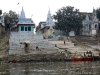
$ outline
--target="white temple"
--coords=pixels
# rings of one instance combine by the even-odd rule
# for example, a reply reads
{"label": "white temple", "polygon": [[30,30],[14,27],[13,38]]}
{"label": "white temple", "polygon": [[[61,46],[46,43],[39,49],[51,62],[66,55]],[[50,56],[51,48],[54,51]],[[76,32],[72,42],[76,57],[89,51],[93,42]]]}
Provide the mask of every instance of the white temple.
{"label": "white temple", "polygon": [[54,25],[55,27],[55,22],[54,24],[53,19],[51,15],[50,8],[47,15],[47,17],[46,22],[41,23],[41,29],[47,26],[51,28],[52,30]]}
{"label": "white temple", "polygon": [[13,30],[10,34],[9,45],[9,54],[14,54],[23,52],[23,50],[22,50],[24,47],[24,45],[19,43],[30,42],[31,42],[34,35],[34,31],[35,25],[33,21],[32,22],[31,18],[27,18],[25,17],[25,13],[23,9],[23,8],[22,6],[22,10],[20,15],[19,18],[17,26],[17,30],[19,30],[15,32],[15,30],[13,33]]}
{"label": "white temple", "polygon": [[17,25],[18,27],[18,31],[22,31],[20,32],[25,31],[29,31],[30,33],[30,31],[34,32],[35,24],[32,20],[31,18],[27,18],[25,17],[25,13],[23,8],[22,6],[22,10],[21,13],[19,17],[19,20]]}
{"label": "white temple", "polygon": [[29,52],[34,54],[34,51],[36,51],[36,46],[38,46],[40,50],[41,48],[43,50],[54,51],[52,50],[58,51],[58,49],[59,48],[55,47],[55,45],[51,43],[46,39],[43,38],[43,35],[35,35],[33,31],[35,26],[33,21],[31,19],[27,18],[25,18],[25,14],[23,9],[23,7],[20,15],[19,20],[17,27],[18,27],[18,31],[16,32],[11,32],[9,42],[9,55],[16,54],[25,54],[25,44],[20,44],[23,43],[28,42],[30,45]]}
{"label": "white temple", "polygon": [[53,38],[56,38],[54,34],[54,32],[55,28],[54,30],[55,22],[54,24],[53,19],[51,15],[50,8],[47,15],[47,18],[45,22],[40,22],[36,29],[36,33],[39,34],[41,34],[46,38],[50,37],[49,36]]}
{"label": "white temple", "polygon": [[46,26],[50,26],[51,29],[54,25],[55,27],[55,25],[52,18],[50,10],[50,8],[47,15]]}
{"label": "white temple", "polygon": [[51,37],[55,39],[57,39],[57,37],[55,36],[62,35],[62,31],[54,29],[55,23],[53,20],[50,10],[50,8],[47,15],[47,18],[45,22],[40,22],[38,26],[36,28],[36,34],[43,34],[43,36],[47,38]]}
{"label": "white temple", "polygon": [[85,20],[82,21],[83,27],[82,31],[83,29],[82,34],[82,35],[93,36],[97,34],[98,24],[99,26],[99,20],[97,18],[96,11],[97,10],[93,9],[92,18],[90,19],[87,13]]}
{"label": "white temple", "polygon": [[25,15],[25,13],[23,8],[22,6],[22,10],[20,15],[19,18],[26,18]]}

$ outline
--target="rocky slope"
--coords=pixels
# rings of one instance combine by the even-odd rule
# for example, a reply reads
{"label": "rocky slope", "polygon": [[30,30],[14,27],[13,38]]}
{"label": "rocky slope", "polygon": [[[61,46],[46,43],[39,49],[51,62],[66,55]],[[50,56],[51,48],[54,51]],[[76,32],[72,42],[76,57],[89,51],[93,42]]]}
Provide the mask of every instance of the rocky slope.
{"label": "rocky slope", "polygon": [[4,34],[0,35],[0,58],[6,57],[7,56],[7,52],[9,45],[9,32],[5,32]]}

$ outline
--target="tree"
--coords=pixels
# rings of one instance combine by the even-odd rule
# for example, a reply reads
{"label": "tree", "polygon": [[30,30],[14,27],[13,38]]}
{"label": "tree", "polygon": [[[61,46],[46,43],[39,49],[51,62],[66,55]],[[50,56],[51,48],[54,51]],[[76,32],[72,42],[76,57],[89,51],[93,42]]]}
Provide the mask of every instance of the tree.
{"label": "tree", "polygon": [[100,21],[100,9],[99,7],[96,11],[97,15],[97,17]]}
{"label": "tree", "polygon": [[62,30],[60,31],[65,31],[70,32],[68,31],[74,30],[76,32],[80,32],[78,31],[82,28],[82,24],[83,16],[79,11],[79,9],[74,9],[74,7],[68,6],[67,7],[63,7],[57,11],[55,15],[53,15],[54,18],[56,22],[55,23],[55,29]]}
{"label": "tree", "polygon": [[2,14],[2,10],[0,10],[0,16]]}
{"label": "tree", "polygon": [[9,13],[4,12],[3,15],[5,18],[5,20],[4,18],[6,28],[9,29],[13,26],[16,25],[17,21],[18,23],[18,17],[17,13],[13,11],[9,11]]}

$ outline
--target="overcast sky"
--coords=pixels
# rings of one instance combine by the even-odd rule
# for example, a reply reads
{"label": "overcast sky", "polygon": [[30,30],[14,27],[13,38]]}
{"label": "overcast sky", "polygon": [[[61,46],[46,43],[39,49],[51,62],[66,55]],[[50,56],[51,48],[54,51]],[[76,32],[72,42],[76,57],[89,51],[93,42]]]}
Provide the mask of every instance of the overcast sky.
{"label": "overcast sky", "polygon": [[[92,12],[93,10],[93,6],[96,10],[96,8],[100,7],[100,0],[0,0],[0,9],[2,9],[4,13],[5,12],[9,12],[7,11],[12,10],[18,13],[19,12],[21,11],[22,6],[23,6],[25,13],[26,17],[29,18],[30,18],[33,13],[32,20],[33,18],[33,20],[36,24],[37,26],[39,22],[42,21],[46,21],[47,15],[49,8],[50,6],[50,10],[52,15],[56,13],[55,12],[59,9],[64,6],[69,6],[67,5],[72,6],[73,6],[83,12]],[[20,3],[19,4],[19,5],[16,4]]]}

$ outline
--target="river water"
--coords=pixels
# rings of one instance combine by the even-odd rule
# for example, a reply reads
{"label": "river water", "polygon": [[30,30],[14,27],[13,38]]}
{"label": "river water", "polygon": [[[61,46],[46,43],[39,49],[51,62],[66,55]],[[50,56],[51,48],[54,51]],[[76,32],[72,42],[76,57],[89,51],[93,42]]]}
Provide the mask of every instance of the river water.
{"label": "river water", "polygon": [[23,63],[10,63],[0,62],[0,75],[100,75],[100,61],[97,61],[93,62],[39,62]]}

